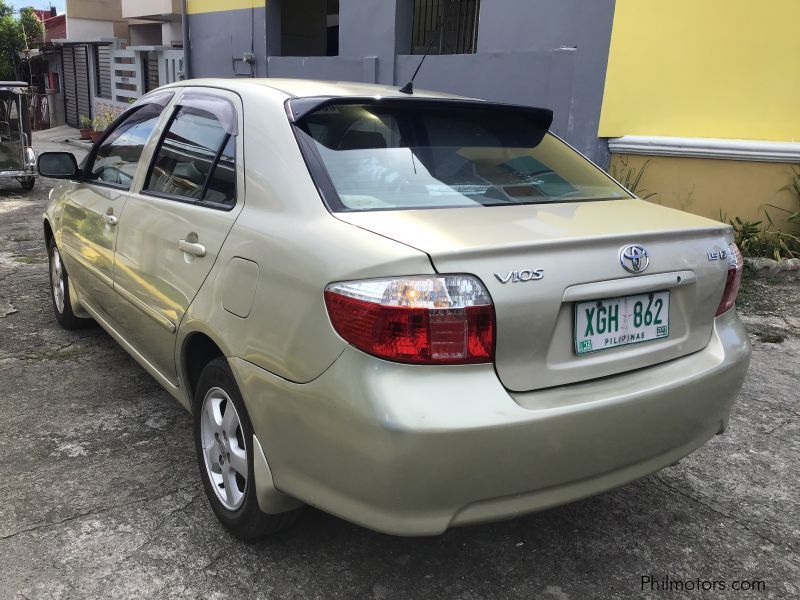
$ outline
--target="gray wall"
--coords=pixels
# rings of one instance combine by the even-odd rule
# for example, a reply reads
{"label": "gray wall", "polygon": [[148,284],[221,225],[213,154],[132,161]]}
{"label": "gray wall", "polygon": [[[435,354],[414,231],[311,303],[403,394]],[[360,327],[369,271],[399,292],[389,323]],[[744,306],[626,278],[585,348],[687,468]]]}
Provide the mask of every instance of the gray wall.
{"label": "gray wall", "polygon": [[[544,106],[555,110],[553,130],[602,165],[608,161],[607,144],[597,136],[615,0],[481,0],[476,54],[429,56],[417,77],[417,87],[518,104]],[[296,22],[295,0],[270,0],[266,7],[188,16],[193,77],[206,76],[235,77],[232,58],[252,49],[257,59],[253,67],[235,61],[236,73],[248,76],[303,77],[403,85],[408,79],[422,57],[410,55],[413,0],[342,0],[340,4],[340,48],[338,57],[280,57],[282,42],[290,32],[281,33],[281,11],[290,5],[292,13],[282,23]],[[319,0],[303,0],[304,7]]]}
{"label": "gray wall", "polygon": [[[266,36],[267,10],[263,8],[226,11],[188,15],[189,45],[192,78],[210,77],[266,76],[266,66],[267,42]],[[254,66],[246,64],[240,60],[245,52],[253,52],[257,58]],[[273,37],[272,42],[279,51],[280,45],[280,27],[278,23],[277,30],[277,42]],[[275,18],[275,10],[269,10],[269,17]],[[280,23],[280,13],[278,9],[277,19]]]}
{"label": "gray wall", "polygon": [[481,9],[477,52],[557,51],[562,48],[574,48],[575,52],[570,59],[559,63],[565,70],[560,72],[557,64],[549,75],[559,81],[551,82],[551,86],[568,86],[567,77],[572,79],[571,90],[568,100],[562,97],[546,106],[556,110],[556,121],[560,122],[558,112],[567,114],[566,124],[558,133],[583,152],[604,165],[608,160],[607,143],[597,138],[615,4],[615,0],[481,0]]}

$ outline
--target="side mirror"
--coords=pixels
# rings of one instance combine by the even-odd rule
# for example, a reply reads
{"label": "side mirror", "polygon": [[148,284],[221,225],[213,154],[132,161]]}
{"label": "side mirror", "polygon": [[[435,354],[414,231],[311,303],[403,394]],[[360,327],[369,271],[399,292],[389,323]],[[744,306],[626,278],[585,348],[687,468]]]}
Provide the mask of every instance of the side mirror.
{"label": "side mirror", "polygon": [[80,170],[73,154],[69,152],[43,152],[38,156],[37,167],[38,171],[41,176],[58,179],[74,179],[80,174]]}

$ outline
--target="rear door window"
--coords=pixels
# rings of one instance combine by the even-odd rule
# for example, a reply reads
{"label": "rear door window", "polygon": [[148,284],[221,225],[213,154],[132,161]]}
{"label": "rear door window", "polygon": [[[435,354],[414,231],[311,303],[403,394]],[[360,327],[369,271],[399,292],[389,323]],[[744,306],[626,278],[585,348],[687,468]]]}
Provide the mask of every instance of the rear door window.
{"label": "rear door window", "polygon": [[194,106],[181,106],[176,111],[160,143],[143,191],[156,195],[185,201],[198,202],[221,208],[231,208],[236,202],[236,175],[235,160],[236,136],[229,133],[214,114]]}

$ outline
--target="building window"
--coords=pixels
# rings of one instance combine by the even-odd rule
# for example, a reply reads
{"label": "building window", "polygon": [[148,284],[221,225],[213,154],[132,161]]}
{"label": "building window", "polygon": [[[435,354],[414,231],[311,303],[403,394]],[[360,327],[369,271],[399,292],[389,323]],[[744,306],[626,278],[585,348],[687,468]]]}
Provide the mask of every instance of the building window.
{"label": "building window", "polygon": [[412,54],[468,54],[475,53],[476,49],[480,0],[415,0],[414,7],[412,37]]}
{"label": "building window", "polygon": [[95,45],[95,72],[97,89],[96,92],[97,97],[108,99],[112,98],[111,81],[111,63],[110,46],[106,45]]}
{"label": "building window", "polygon": [[283,0],[281,4],[281,55],[286,56],[338,56],[339,50],[339,0]]}
{"label": "building window", "polygon": [[142,59],[144,86],[144,93],[147,93],[159,87],[159,57],[160,53],[151,51],[142,53]]}
{"label": "building window", "polygon": [[339,52],[339,0],[327,0],[327,56],[338,56]]}

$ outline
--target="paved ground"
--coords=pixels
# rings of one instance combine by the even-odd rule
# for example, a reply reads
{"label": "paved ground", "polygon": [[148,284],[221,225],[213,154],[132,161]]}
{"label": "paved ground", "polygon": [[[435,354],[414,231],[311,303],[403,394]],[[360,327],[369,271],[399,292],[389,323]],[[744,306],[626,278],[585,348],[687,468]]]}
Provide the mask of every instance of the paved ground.
{"label": "paved ground", "polygon": [[[640,590],[641,577],[725,581],[727,590],[702,594],[710,598],[800,598],[800,380],[800,283],[749,283],[742,297],[743,314],[753,332],[754,352],[750,373],[726,435],[718,437],[691,457],[653,477],[591,499],[513,521],[454,530],[435,538],[405,539],[379,535],[309,508],[293,530],[254,545],[231,539],[216,522],[202,493],[194,460],[189,416],[98,327],[76,333],[59,330],[52,316],[40,219],[50,185],[43,180],[26,196],[11,182],[0,189],[0,470],[3,486],[0,508],[0,598],[221,598],[227,595],[244,598],[537,598],[556,600],[595,598],[680,598],[694,595]],[[746,593],[729,591],[733,580],[764,581],[767,590]]]}

